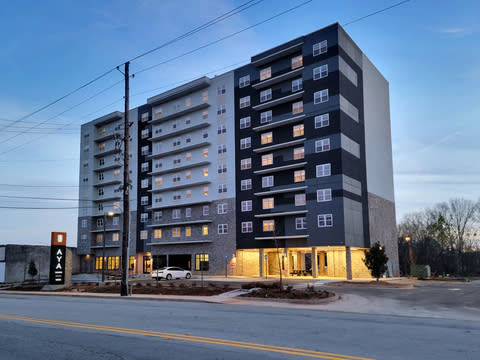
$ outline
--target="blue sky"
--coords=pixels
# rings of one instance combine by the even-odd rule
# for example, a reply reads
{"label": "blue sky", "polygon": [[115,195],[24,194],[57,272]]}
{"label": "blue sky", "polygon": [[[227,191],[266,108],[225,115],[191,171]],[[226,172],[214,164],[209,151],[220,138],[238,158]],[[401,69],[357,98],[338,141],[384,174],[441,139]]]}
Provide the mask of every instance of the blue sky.
{"label": "blue sky", "polygon": [[[454,197],[463,197],[476,200],[479,196],[480,163],[477,159],[480,109],[480,24],[478,20],[480,1],[457,1],[412,1],[344,28],[389,81],[390,89],[395,191],[398,219],[407,212],[417,210]],[[2,3],[0,14],[0,65],[3,70],[0,85],[0,128],[50,102],[118,64],[196,27],[246,1],[195,0],[165,1],[145,0],[87,1],[19,1]],[[34,116],[0,131],[0,157],[0,184],[24,184],[50,187],[17,187],[0,185],[0,195],[78,198],[79,125],[115,110],[122,110],[122,84],[113,87],[99,96],[70,110],[66,110],[122,79],[120,72],[113,72],[100,81]],[[185,81],[206,74],[212,76],[244,63],[254,54],[337,21],[342,24],[393,4],[399,1],[332,1],[314,0],[301,8],[225,41],[138,75],[131,82],[132,107],[140,105],[149,97]],[[0,244],[13,243],[48,244],[51,231],[67,231],[68,245],[76,245],[76,210],[45,210],[41,211],[0,209]],[[302,2],[298,0],[285,1],[265,0],[246,11],[208,29],[132,63],[133,73],[251,25]],[[0,206],[76,206],[76,202],[24,200],[0,197]],[[45,122],[30,134],[20,133],[39,122]]]}

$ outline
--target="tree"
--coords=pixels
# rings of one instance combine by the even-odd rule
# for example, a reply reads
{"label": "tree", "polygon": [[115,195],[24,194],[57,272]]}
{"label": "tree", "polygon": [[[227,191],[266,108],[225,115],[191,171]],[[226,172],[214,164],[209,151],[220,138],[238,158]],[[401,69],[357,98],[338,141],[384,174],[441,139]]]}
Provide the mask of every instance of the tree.
{"label": "tree", "polygon": [[29,264],[28,270],[28,274],[31,276],[32,280],[38,273],[38,271],[35,264],[34,260],[32,259]]}
{"label": "tree", "polygon": [[365,251],[365,257],[363,260],[365,264],[370,271],[373,277],[375,277],[378,282],[379,278],[387,271],[387,266],[388,258],[385,252],[385,248],[383,247],[377,241],[370,249]]}

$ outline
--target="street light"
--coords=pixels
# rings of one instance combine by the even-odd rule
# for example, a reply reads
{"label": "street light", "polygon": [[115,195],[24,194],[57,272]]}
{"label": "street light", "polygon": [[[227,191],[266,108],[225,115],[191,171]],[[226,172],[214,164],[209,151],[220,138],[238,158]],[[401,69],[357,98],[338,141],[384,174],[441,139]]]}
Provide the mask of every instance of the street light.
{"label": "street light", "polygon": [[411,267],[413,255],[412,253],[412,249],[410,245],[411,239],[411,237],[410,236],[406,236],[405,235],[404,240],[407,244],[408,246],[409,262],[408,260],[409,268],[409,274],[411,274]]}
{"label": "street light", "polygon": [[102,284],[106,283],[105,282],[105,275],[106,259],[105,255],[106,231],[106,224],[107,216],[112,217],[115,215],[114,212],[107,212],[109,213],[104,213],[103,220],[103,240],[102,238],[103,246],[102,255],[103,259],[102,270]]}

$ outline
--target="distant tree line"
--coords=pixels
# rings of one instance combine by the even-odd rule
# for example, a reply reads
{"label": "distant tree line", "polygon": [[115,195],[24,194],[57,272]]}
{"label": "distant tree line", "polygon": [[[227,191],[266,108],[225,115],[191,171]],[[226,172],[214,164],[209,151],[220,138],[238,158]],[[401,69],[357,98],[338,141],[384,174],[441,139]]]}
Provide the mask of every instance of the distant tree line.
{"label": "distant tree line", "polygon": [[410,264],[430,265],[433,275],[480,275],[480,201],[475,201],[459,198],[455,198],[420,211],[406,214],[398,225],[397,231],[399,250],[400,270],[402,274],[410,274]]}

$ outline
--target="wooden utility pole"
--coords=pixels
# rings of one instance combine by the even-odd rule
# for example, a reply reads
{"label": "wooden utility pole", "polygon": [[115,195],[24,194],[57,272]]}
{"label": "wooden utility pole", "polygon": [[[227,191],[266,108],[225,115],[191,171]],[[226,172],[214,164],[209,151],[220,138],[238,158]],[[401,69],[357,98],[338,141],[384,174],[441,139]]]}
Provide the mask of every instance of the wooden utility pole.
{"label": "wooden utility pole", "polygon": [[122,270],[121,287],[121,296],[129,296],[128,287],[128,274],[129,252],[128,254],[129,246],[129,222],[130,218],[129,213],[129,192],[130,188],[129,167],[130,130],[129,111],[129,61],[124,64],[125,91],[124,128],[123,144],[124,144],[123,152],[124,158],[123,185],[123,221],[122,244],[122,253],[121,266]]}

